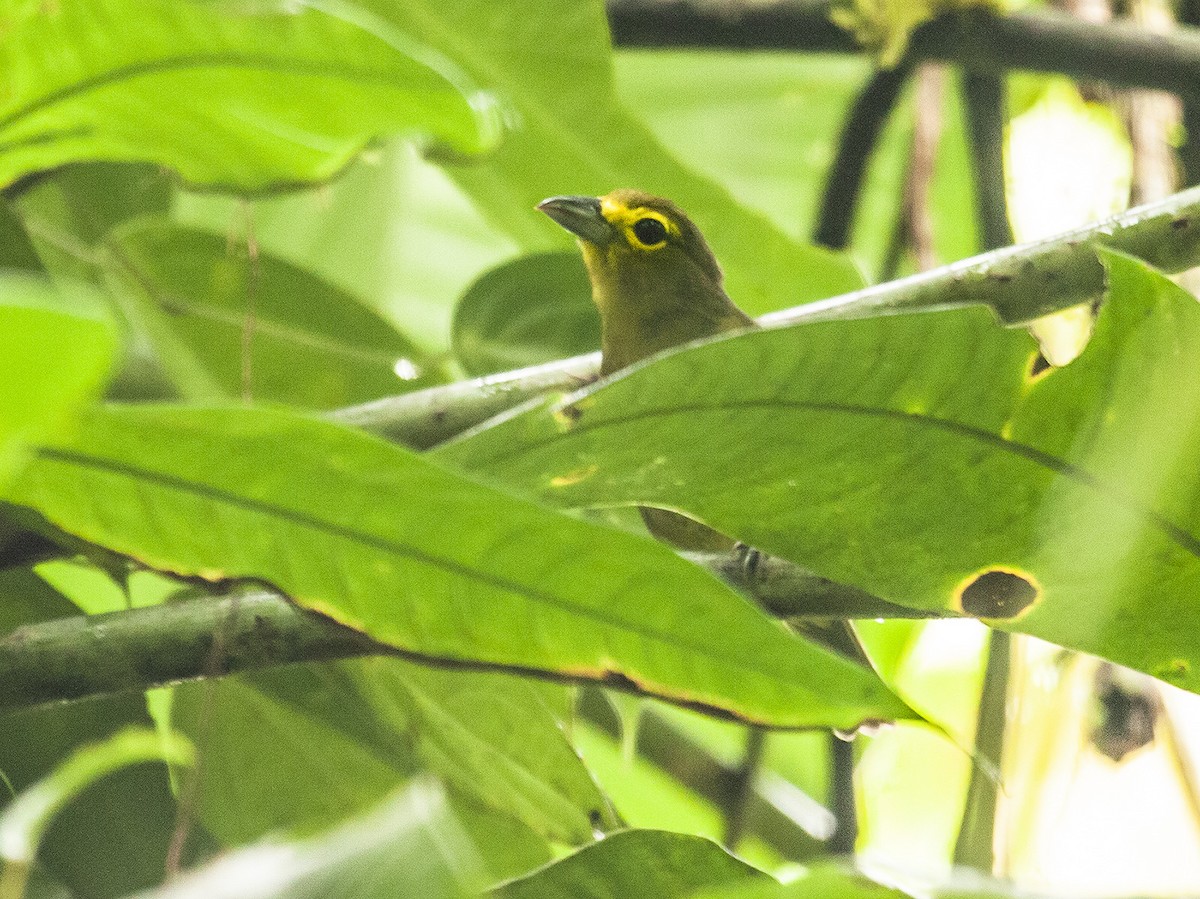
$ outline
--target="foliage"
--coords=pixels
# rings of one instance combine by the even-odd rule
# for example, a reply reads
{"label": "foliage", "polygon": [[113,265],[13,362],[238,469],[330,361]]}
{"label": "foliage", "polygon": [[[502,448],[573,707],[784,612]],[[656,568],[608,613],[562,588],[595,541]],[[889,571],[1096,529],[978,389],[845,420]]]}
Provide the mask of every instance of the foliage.
{"label": "foliage", "polygon": [[[960,812],[950,779],[993,760],[969,758],[979,654],[929,673],[918,646],[935,628],[893,619],[858,628],[872,665],[849,660],[813,638],[813,621],[785,627],[746,599],[753,563],[729,582],[648,538],[631,509],[645,503],[686,511],[807,574],[937,618],[969,617],[1099,655],[1200,693],[1196,431],[1200,399],[1191,371],[1200,336],[1194,298],[1134,257],[1105,253],[1109,290],[1089,349],[1070,367],[1035,371],[1035,343],[982,308],[794,324],[681,348],[598,384],[539,399],[423,455],[332,420],[326,411],[593,350],[599,331],[571,241],[532,208],[544,196],[636,186],[674,197],[698,222],[724,265],[731,296],[754,314],[861,288],[860,262],[878,269],[895,230],[913,110],[899,110],[866,185],[853,258],[803,243],[816,183],[832,157],[839,122],[870,69],[862,60],[612,52],[600,2],[170,2],[0,0],[0,610],[0,654],[67,614],[233,596],[240,581],[271,585],[307,612],[369,635],[379,656],[274,667],[221,679],[228,639],[287,643],[264,619],[250,635],[217,629],[205,642],[205,671],[172,670],[172,633],[152,657],[114,660],[133,679],[205,675],[197,682],[75,705],[0,711],[0,771],[11,794],[0,828],[90,757],[107,770],[162,756],[178,767],[135,766],[57,794],[37,822],[38,864],[0,872],[0,891],[53,896],[664,896],[907,896],[823,859],[828,827],[827,730],[900,721],[876,746],[936,745],[956,766],[906,783],[928,800],[904,810],[903,827],[923,835]],[[947,263],[972,251],[964,132],[955,119],[934,181],[938,248]],[[937,895],[1004,896],[1007,886],[956,874]],[[793,732],[769,734],[757,782],[736,773],[763,726]],[[64,548],[36,570],[9,562],[45,540]],[[745,826],[738,859],[717,843],[726,825]],[[789,859],[814,863],[803,879],[781,886]],[[184,767],[180,732],[197,748],[197,776]],[[166,864],[195,869],[159,887]]]}

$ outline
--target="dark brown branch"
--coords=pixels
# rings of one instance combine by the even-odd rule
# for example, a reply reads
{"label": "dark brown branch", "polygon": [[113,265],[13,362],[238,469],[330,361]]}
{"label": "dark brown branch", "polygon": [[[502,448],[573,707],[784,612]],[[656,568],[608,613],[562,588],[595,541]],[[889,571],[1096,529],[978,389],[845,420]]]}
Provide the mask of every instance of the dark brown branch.
{"label": "dark brown branch", "polygon": [[[913,37],[910,51],[915,58],[951,62],[973,72],[992,74],[1015,70],[1055,73],[1128,87],[1147,87],[1184,94],[1200,92],[1200,31],[1183,27],[1168,35],[1156,35],[1125,22],[1097,25],[1045,10],[1004,16],[975,11],[943,17],[920,28]],[[663,47],[699,49],[786,50],[813,52],[859,52],[850,35],[829,23],[829,0],[781,0],[777,2],[748,4],[694,0],[609,0],[608,7],[614,42],[618,47]]]}

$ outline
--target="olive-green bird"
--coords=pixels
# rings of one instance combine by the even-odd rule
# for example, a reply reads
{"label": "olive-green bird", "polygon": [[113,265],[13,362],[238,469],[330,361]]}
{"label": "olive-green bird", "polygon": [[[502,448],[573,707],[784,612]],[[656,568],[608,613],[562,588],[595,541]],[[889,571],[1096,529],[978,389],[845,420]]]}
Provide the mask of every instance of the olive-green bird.
{"label": "olive-green bird", "polygon": [[[672,202],[634,189],[619,189],[601,197],[573,196],[552,197],[542,202],[537,208],[578,237],[601,319],[602,375],[607,375],[662,350],[689,341],[754,326],[755,322],[734,304],[723,290],[721,269],[696,225]],[[683,515],[666,510],[642,508],[642,516],[652,534],[683,549],[720,552],[734,547],[733,540]]]}

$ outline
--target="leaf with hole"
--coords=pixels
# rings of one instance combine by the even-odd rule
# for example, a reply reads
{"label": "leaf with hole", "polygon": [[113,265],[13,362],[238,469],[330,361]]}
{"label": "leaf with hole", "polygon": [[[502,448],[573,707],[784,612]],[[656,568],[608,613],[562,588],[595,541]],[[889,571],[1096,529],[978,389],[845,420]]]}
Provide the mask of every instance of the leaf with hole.
{"label": "leaf with hole", "polygon": [[644,503],[680,509],[747,543],[899,604],[987,618],[996,624],[1119,661],[1193,690],[1200,689],[1200,656],[1190,635],[1200,628],[1200,553],[1196,446],[1200,446],[1200,388],[1191,372],[1200,353],[1200,306],[1173,283],[1129,258],[1109,255],[1110,293],[1090,348],[1072,365],[1033,377],[1034,347],[1028,336],[999,328],[983,309],[760,330],[669,353],[618,377],[509,418],[439,451],[440,456],[563,507]]}
{"label": "leaf with hole", "polygon": [[351,430],[280,410],[186,408],[108,408],[93,415],[74,441],[43,447],[9,495],[11,501],[34,508],[67,532],[163,570],[212,579],[252,577],[273,583],[302,605],[356,628],[416,660],[449,666],[488,668],[614,685],[748,721],[786,727],[855,725],[864,720],[913,714],[873,674],[785,631],[732,589],[653,541],[546,509],[451,473],[423,457]]}

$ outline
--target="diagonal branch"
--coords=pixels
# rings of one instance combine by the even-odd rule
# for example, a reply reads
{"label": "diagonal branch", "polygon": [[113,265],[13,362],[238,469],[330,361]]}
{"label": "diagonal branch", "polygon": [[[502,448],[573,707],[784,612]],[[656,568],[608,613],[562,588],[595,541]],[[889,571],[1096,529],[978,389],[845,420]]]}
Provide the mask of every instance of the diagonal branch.
{"label": "diagonal branch", "polygon": [[[1041,241],[998,250],[912,276],[762,317],[760,325],[777,326],[809,321],[858,318],[911,311],[960,308],[988,304],[1008,323],[1024,322],[1045,314],[1094,300],[1103,293],[1106,277],[1096,249],[1103,246],[1134,255],[1170,273],[1200,265],[1200,188],[1193,188],[1156,203],[1132,209],[1111,219]],[[330,413],[332,418],[418,449],[427,449],[526,401],[548,392],[572,390],[598,377],[599,353],[595,353],[379,400]]]}

